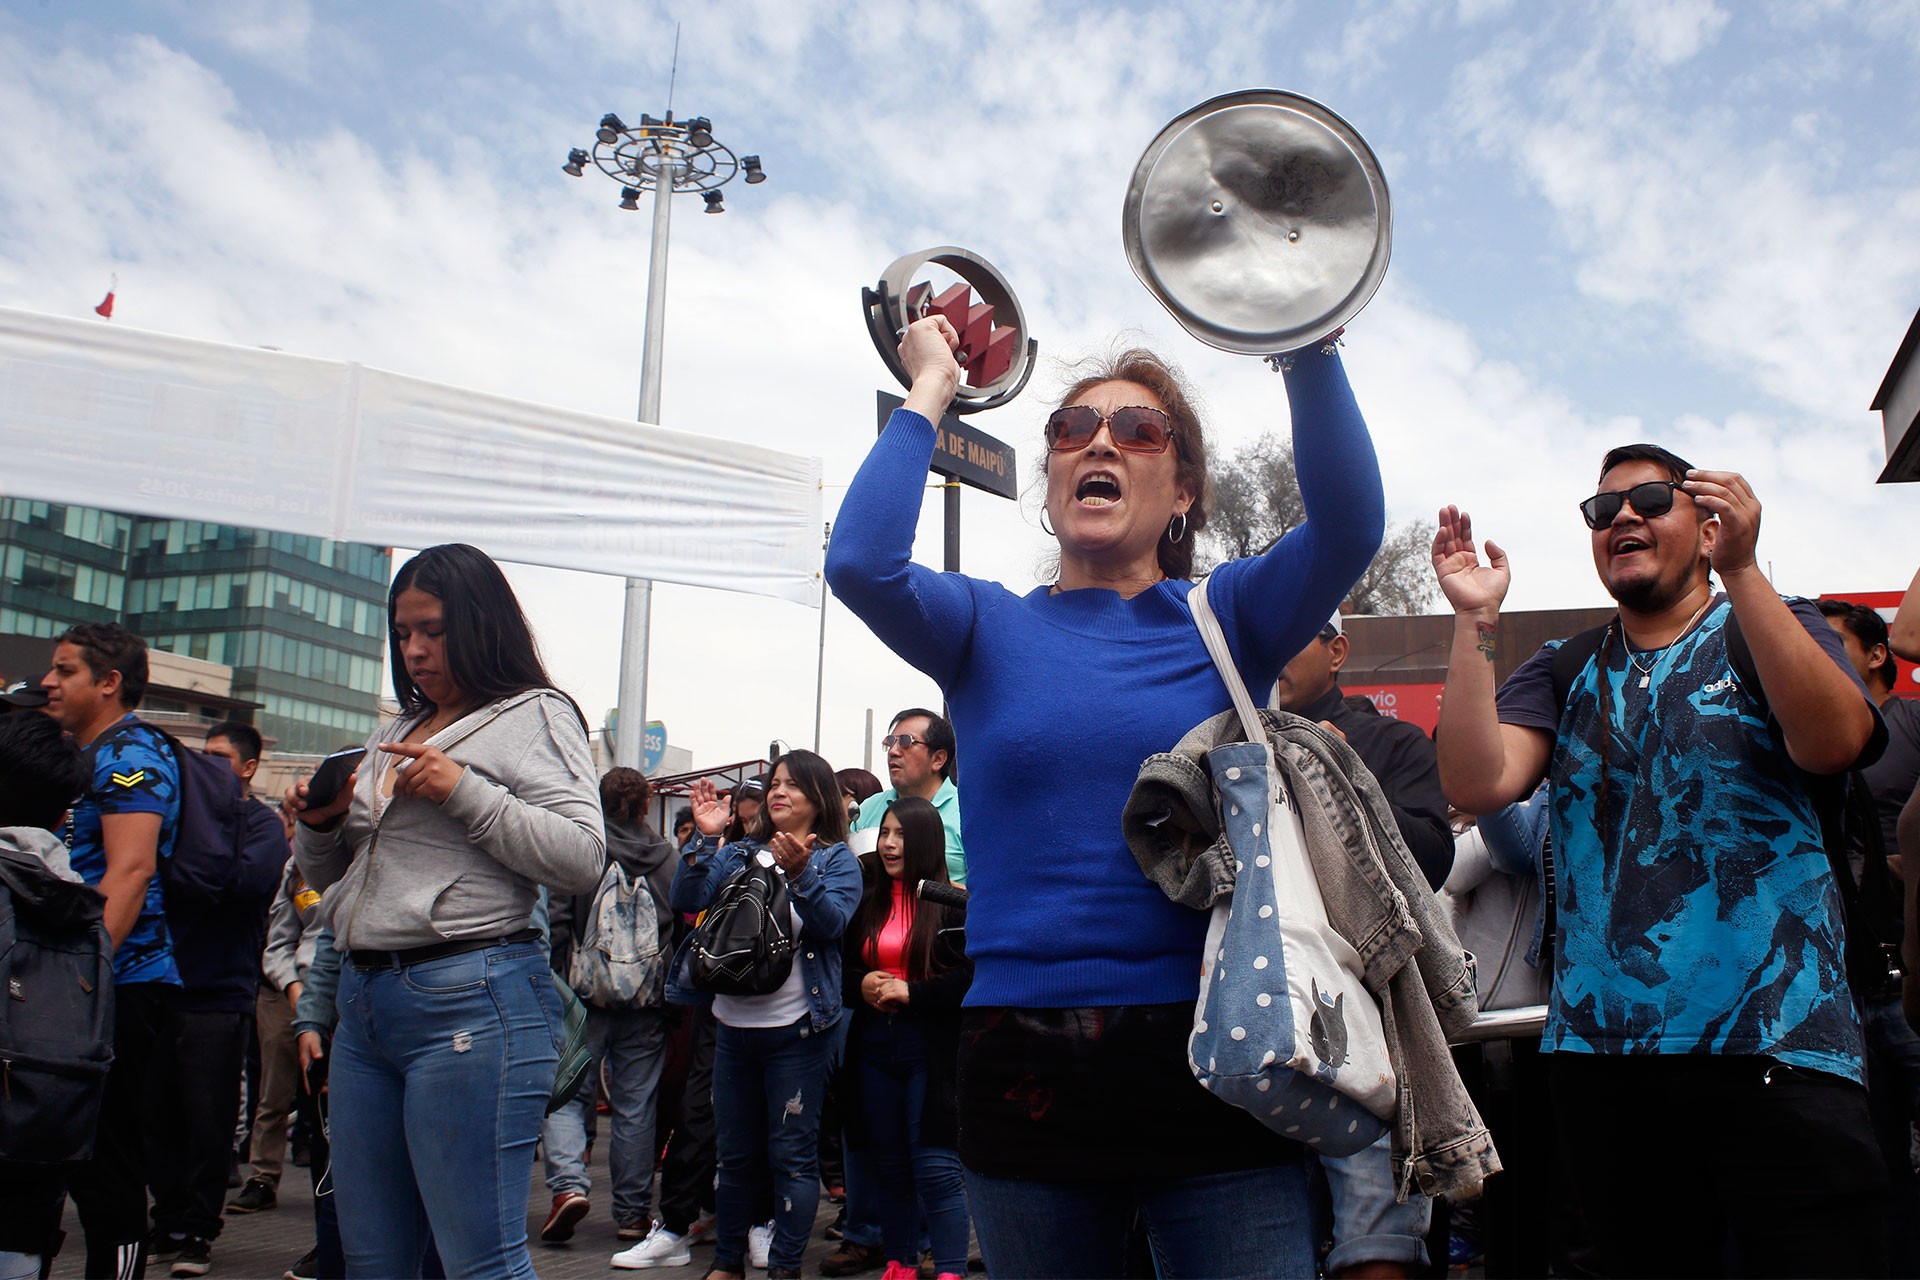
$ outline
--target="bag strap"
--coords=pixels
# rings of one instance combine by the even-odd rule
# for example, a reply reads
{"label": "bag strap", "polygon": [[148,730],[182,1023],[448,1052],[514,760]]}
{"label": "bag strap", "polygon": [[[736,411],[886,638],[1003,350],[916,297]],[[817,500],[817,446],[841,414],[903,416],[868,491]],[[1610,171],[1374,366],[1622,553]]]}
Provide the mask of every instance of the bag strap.
{"label": "bag strap", "polygon": [[1188,601],[1196,626],[1241,718],[1247,741],[1258,743],[1266,741],[1265,729],[1260,715],[1233,661],[1225,636],[1207,598],[1208,578],[1198,583],[1189,592]]}

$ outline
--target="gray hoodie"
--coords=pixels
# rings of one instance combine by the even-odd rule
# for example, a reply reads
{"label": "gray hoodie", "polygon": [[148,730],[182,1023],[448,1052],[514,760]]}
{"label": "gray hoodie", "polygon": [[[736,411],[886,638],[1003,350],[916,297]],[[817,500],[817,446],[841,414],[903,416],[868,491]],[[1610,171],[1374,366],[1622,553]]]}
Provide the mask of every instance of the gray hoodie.
{"label": "gray hoodie", "polygon": [[[335,830],[322,832],[299,823],[294,852],[301,872],[314,888],[328,890],[319,908],[320,920],[334,930],[336,949],[406,949],[457,939],[508,935],[529,926],[541,884],[563,894],[593,889],[605,864],[605,842],[595,769],[584,728],[569,700],[552,690],[532,690],[483,706],[425,741],[465,769],[443,806],[421,797],[381,797],[399,758],[373,749],[360,767],[351,807]],[[368,745],[399,741],[422,717],[414,714],[387,725]]]}

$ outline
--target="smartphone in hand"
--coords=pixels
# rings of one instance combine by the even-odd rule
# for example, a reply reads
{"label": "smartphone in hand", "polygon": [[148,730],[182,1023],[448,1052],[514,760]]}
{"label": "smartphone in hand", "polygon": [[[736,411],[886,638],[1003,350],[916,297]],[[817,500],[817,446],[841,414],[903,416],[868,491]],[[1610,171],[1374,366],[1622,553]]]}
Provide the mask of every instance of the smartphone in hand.
{"label": "smartphone in hand", "polygon": [[324,807],[333,801],[367,754],[366,747],[353,747],[325,757],[308,781],[305,802],[309,809]]}

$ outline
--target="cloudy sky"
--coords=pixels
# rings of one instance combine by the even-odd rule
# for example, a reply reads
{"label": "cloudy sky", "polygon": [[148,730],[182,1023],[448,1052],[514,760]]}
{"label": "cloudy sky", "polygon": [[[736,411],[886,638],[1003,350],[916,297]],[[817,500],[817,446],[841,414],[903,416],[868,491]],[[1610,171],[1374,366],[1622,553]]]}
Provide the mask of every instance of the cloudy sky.
{"label": "cloudy sky", "polygon": [[[763,156],[769,182],[728,187],[726,216],[675,205],[663,425],[823,458],[828,519],[873,435],[873,390],[891,384],[863,331],[858,292],[900,253],[955,242],[994,260],[1021,296],[1044,357],[1028,396],[977,421],[1032,461],[1059,363],[1128,339],[1165,350],[1199,382],[1218,450],[1287,423],[1281,382],[1256,360],[1213,353],[1180,330],[1130,274],[1120,240],[1122,198],[1136,160],[1164,123],[1205,98],[1247,87],[1282,87],[1328,103],[1369,139],[1393,189],[1394,257],[1381,293],[1350,327],[1346,361],[1382,454],[1391,516],[1404,521],[1457,501],[1514,556],[1513,608],[1601,603],[1575,504],[1607,445],[1646,438],[1751,478],[1767,509],[1759,553],[1786,592],[1899,589],[1915,569],[1920,488],[1874,486],[1885,452],[1869,402],[1920,300],[1920,7],[1909,0],[1610,0],[1606,3],[1212,0],[1205,5],[769,0],[672,8],[636,0],[521,0],[315,5],[293,0],[10,0],[0,28],[0,305],[83,318],[118,273],[117,324],[345,360],[618,418],[635,411],[647,265],[648,214],[622,212],[613,182],[558,171],[603,115],[665,111],[675,22],[682,23],[674,112],[711,116],[721,142]],[[655,592],[650,712],[704,764],[756,755],[771,737],[812,742],[819,613],[796,605],[667,585]],[[596,715],[616,699],[619,581],[546,569],[512,570],[558,676]],[[835,603],[827,611],[824,750],[838,765],[861,762],[864,717],[939,696]],[[1025,590],[1043,569],[1035,504],[966,493],[964,568]],[[940,563],[940,499],[929,492],[918,558]]]}

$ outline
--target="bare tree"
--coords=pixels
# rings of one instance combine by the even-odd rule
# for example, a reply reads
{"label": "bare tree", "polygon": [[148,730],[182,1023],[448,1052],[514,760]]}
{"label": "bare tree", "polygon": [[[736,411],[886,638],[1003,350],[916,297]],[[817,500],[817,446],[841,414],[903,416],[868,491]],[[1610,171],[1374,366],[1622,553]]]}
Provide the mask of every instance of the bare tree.
{"label": "bare tree", "polygon": [[[1199,549],[1201,567],[1208,569],[1226,560],[1258,554],[1307,519],[1299,488],[1291,443],[1268,432],[1246,445],[1229,458],[1215,463],[1211,479],[1212,504]],[[1430,533],[1416,520],[1388,529],[1380,550],[1350,594],[1347,603],[1355,613],[1412,614],[1424,611],[1436,593],[1430,558]]]}

